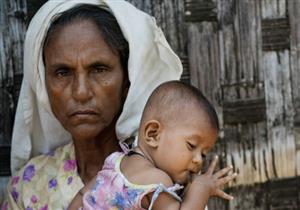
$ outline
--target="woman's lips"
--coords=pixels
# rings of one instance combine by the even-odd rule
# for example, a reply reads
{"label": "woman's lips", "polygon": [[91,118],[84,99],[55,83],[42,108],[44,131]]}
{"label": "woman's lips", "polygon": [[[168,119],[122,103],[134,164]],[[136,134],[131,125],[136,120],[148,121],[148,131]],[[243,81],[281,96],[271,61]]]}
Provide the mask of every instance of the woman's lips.
{"label": "woman's lips", "polygon": [[78,110],[71,113],[70,118],[74,123],[84,123],[89,122],[89,123],[93,122],[98,119],[99,115],[98,112],[97,112],[93,110]]}
{"label": "woman's lips", "polygon": [[92,110],[79,110],[74,112],[70,115],[72,116],[83,115],[97,115],[98,113]]}

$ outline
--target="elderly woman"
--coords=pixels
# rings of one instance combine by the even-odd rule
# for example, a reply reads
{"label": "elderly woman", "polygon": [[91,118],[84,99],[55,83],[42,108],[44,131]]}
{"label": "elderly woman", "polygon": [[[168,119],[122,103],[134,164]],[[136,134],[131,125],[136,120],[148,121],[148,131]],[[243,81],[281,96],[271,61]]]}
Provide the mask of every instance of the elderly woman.
{"label": "elderly woman", "polygon": [[50,0],[41,8],[31,22],[26,37],[24,55],[24,75],[15,122],[12,146],[12,166],[13,176],[8,185],[7,192],[7,199],[4,203],[2,209],[66,209],[74,196],[101,168],[106,157],[113,152],[121,149],[123,144],[118,144],[136,135],[142,109],[149,94],[156,86],[165,81],[179,79],[182,69],[179,59],[170,48],[161,31],[156,25],[154,19],[124,1],[89,0],[63,1]]}

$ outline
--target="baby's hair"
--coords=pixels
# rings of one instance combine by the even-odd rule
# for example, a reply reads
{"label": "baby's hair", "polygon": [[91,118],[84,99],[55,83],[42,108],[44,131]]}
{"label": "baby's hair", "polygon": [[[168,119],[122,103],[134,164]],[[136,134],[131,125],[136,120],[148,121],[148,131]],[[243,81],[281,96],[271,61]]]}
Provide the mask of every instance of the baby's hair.
{"label": "baby's hair", "polygon": [[[200,90],[190,85],[183,83],[179,81],[170,81],[164,83],[160,85],[153,91],[148,100],[145,106],[141,122],[142,123],[153,118],[156,118],[163,122],[165,118],[167,122],[168,121],[179,122],[183,120],[182,115],[176,114],[181,112],[185,108],[189,109],[193,107],[197,107],[204,111],[207,115],[210,122],[211,126],[217,130],[219,130],[219,122],[217,114],[213,106],[203,94]],[[195,104],[197,106],[191,106]]]}

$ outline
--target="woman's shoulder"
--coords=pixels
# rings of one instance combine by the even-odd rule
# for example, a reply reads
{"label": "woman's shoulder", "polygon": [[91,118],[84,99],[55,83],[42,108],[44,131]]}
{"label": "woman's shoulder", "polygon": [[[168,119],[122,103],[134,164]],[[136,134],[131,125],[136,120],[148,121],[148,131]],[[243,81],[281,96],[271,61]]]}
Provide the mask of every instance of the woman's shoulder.
{"label": "woman's shoulder", "polygon": [[14,177],[20,177],[23,181],[28,182],[32,181],[34,177],[39,174],[49,174],[46,172],[50,172],[50,174],[54,175],[53,172],[57,171],[57,170],[61,165],[64,161],[68,161],[73,160],[74,167],[76,163],[74,155],[74,151],[73,144],[68,144],[58,148],[54,151],[34,157],[27,162],[26,165],[21,168],[12,179],[18,179]]}
{"label": "woman's shoulder", "polygon": [[69,171],[72,175],[76,169],[76,162],[74,158],[74,151],[73,145],[70,144],[60,147],[53,152],[46,154],[40,155],[31,159],[28,163],[11,178],[9,183],[7,189],[16,203],[20,203],[21,206],[28,202],[33,203],[37,202],[39,195],[43,195],[43,197],[47,197],[50,194],[55,193],[58,183],[61,181],[62,177],[68,182],[72,182],[68,175]]}

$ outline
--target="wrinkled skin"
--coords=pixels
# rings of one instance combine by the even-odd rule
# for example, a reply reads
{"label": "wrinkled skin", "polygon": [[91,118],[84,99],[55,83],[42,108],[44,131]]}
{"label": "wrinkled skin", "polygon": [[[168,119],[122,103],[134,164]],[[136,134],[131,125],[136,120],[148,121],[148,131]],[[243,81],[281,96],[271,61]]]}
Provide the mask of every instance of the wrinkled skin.
{"label": "wrinkled skin", "polygon": [[94,138],[104,129],[111,124],[116,115],[120,112],[122,106],[124,73],[120,61],[118,53],[114,51],[106,44],[98,30],[94,24],[85,20],[84,22],[72,23],[63,28],[59,29],[45,49],[46,83],[48,93],[52,110],[56,117],[71,134],[74,139],[87,140]]}
{"label": "wrinkled skin", "polygon": [[44,57],[46,86],[52,110],[55,116],[66,130],[70,132],[74,141],[77,163],[79,167],[81,178],[85,179],[84,170],[89,174],[87,180],[91,178],[101,168],[106,156],[118,149],[118,143],[115,132],[115,123],[122,109],[123,103],[126,97],[128,86],[128,82],[120,61],[119,53],[115,50],[111,49],[102,37],[101,32],[93,22],[81,20],[72,22],[62,27],[56,28],[44,50]]}

